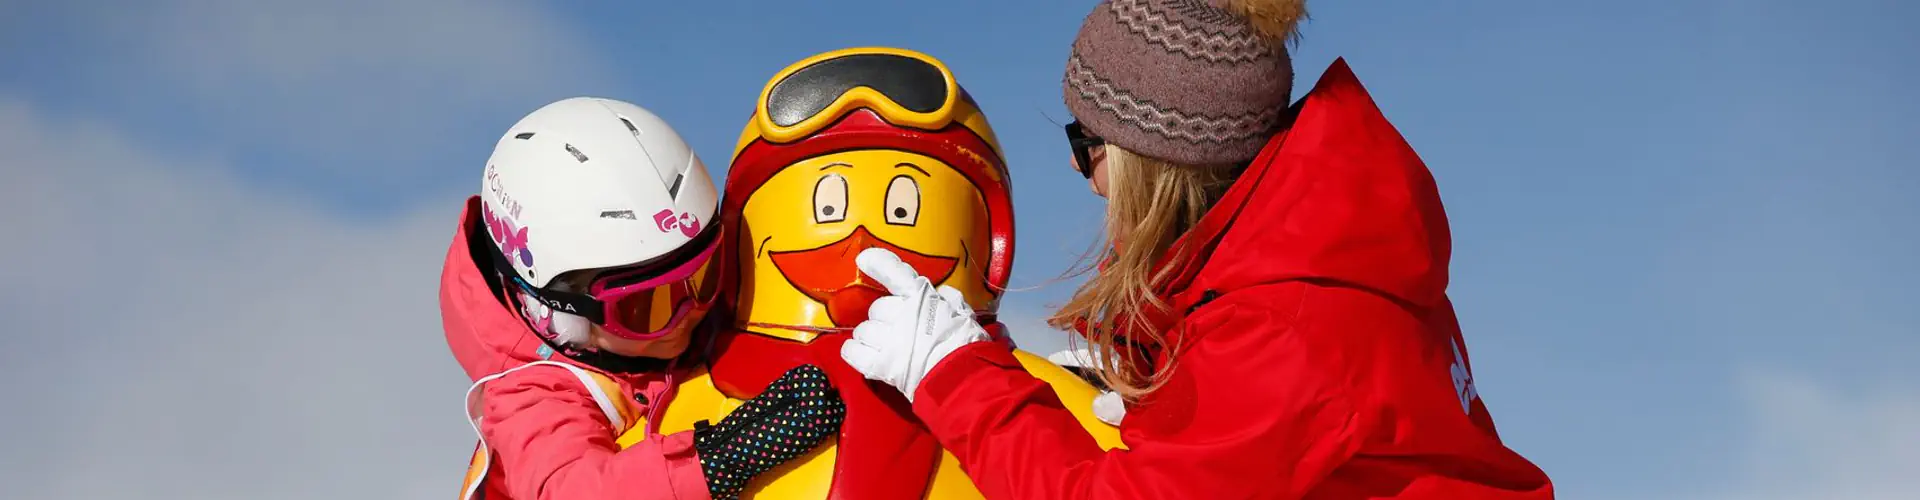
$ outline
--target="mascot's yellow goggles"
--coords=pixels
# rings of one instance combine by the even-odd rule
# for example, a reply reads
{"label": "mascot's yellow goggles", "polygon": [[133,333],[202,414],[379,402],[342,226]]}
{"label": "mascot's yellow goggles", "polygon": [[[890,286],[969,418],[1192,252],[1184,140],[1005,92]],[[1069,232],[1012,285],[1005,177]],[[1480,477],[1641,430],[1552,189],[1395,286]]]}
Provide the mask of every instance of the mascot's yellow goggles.
{"label": "mascot's yellow goggles", "polygon": [[856,108],[872,109],[893,125],[937,131],[955,120],[953,108],[961,99],[961,91],[950,70],[942,63],[925,54],[896,48],[869,47],[847,49],[820,54],[796,63],[771,79],[761,94],[752,123],[760,136],[773,143],[788,143],[813,135]]}

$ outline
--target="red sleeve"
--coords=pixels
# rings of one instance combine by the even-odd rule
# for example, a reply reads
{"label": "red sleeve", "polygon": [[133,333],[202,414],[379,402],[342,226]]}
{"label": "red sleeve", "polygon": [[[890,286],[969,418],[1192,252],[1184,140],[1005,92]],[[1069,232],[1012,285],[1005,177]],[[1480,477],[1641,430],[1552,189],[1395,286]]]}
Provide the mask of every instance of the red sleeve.
{"label": "red sleeve", "polygon": [[1169,383],[1150,400],[1130,411],[1122,432],[1129,450],[1102,451],[1067,411],[1049,386],[1025,372],[1007,349],[980,342],[960,349],[936,366],[920,386],[914,409],[989,499],[1131,499],[1300,498],[1358,449],[1356,413],[1324,371],[1315,370],[1284,318],[1267,308],[1220,304],[1187,319],[1190,347],[1178,360]]}
{"label": "red sleeve", "polygon": [[560,368],[534,367],[514,372],[483,385],[484,411],[480,427],[482,437],[495,454],[505,488],[514,498],[548,500],[632,499],[637,500],[710,498],[703,472],[692,445],[691,431],[666,436],[663,440],[646,439],[622,451],[616,444],[616,431],[596,402],[573,375]]}

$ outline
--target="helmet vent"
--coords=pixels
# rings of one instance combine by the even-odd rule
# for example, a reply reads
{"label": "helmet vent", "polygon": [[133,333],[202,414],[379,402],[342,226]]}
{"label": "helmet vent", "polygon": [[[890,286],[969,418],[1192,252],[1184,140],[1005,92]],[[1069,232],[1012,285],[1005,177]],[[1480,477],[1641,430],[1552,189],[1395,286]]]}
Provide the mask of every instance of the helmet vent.
{"label": "helmet vent", "polygon": [[599,216],[604,219],[621,219],[634,220],[636,218],[632,210],[619,210],[615,211],[602,211]]}
{"label": "helmet vent", "polygon": [[623,116],[618,117],[620,120],[630,132],[636,136],[640,135],[641,133],[637,127],[627,118]]}
{"label": "helmet vent", "polygon": [[585,155],[577,148],[570,144],[565,144],[565,150],[575,157],[578,162],[583,163],[587,162],[589,158]]}
{"label": "helmet vent", "polygon": [[686,175],[683,173],[678,173],[668,189],[670,198],[673,198],[677,200],[678,192]]}
{"label": "helmet vent", "polygon": [[534,132],[526,132],[515,135],[515,139],[526,140],[533,138],[535,134]]}

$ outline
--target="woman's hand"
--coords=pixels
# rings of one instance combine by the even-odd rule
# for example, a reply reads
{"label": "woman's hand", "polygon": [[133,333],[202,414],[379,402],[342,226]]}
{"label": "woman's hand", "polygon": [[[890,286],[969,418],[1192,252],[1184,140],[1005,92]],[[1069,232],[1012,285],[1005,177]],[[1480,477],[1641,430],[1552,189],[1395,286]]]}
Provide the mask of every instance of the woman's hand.
{"label": "woman's hand", "polygon": [[911,401],[916,387],[930,369],[948,354],[969,343],[989,340],[989,335],[975,319],[961,292],[949,286],[936,287],[893,253],[883,249],[871,248],[861,252],[855,259],[859,269],[888,289],[892,295],[878,299],[870,307],[868,320],[858,325],[842,348],[842,357],[852,367],[870,379],[882,381],[898,389]]}
{"label": "woman's hand", "polygon": [[705,421],[697,422],[695,430],[695,447],[703,468],[711,497],[718,500],[736,499],[750,479],[811,450],[826,438],[837,435],[845,415],[843,402],[823,371],[813,364],[792,368],[761,394],[750,399],[718,424],[710,425]]}

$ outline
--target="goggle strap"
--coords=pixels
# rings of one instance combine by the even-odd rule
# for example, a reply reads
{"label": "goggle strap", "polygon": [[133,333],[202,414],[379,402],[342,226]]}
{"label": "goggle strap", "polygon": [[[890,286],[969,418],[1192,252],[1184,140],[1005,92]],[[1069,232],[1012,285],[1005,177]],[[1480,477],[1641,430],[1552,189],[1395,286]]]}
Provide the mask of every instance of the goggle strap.
{"label": "goggle strap", "polygon": [[587,295],[534,287],[515,276],[516,280],[529,295],[549,308],[556,312],[561,312],[580,316],[597,325],[606,325],[605,307],[602,302]]}
{"label": "goggle strap", "polygon": [[508,278],[522,291],[553,310],[583,317],[598,325],[605,325],[605,308],[604,304],[588,295],[568,292],[533,286],[521,277],[515,270],[512,264],[498,248],[491,248],[488,253],[492,256],[496,270]]}

